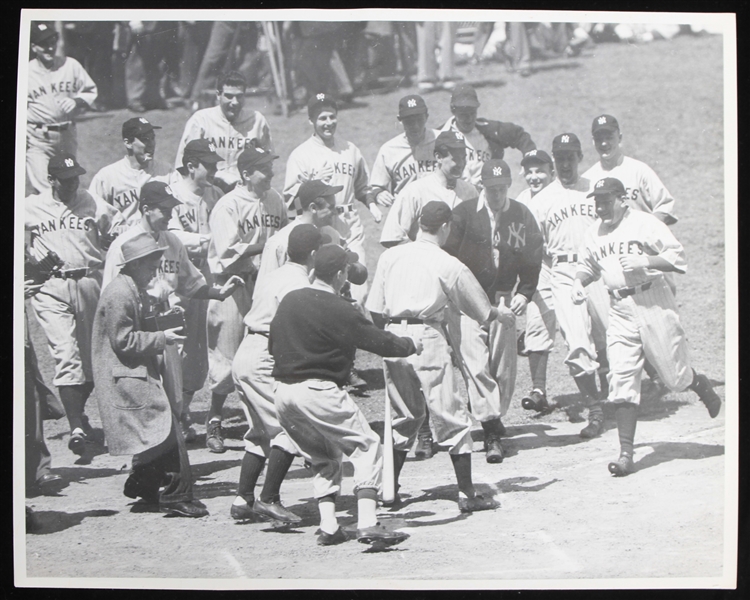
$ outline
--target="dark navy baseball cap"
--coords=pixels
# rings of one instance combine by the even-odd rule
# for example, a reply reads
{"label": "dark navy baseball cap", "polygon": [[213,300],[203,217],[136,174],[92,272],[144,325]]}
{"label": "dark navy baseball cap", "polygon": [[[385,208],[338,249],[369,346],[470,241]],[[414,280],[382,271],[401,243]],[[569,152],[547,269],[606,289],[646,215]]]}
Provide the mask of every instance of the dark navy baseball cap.
{"label": "dark navy baseball cap", "polygon": [[87,171],[80,166],[72,154],[59,154],[54,156],[49,160],[48,167],[48,175],[60,180],[67,179],[85,174]]}
{"label": "dark navy baseball cap", "polygon": [[505,184],[510,185],[512,182],[512,178],[510,169],[506,162],[501,159],[494,159],[484,162],[481,172],[481,178],[482,184],[486,187],[490,187],[499,184]]}
{"label": "dark navy baseball cap", "polygon": [[130,139],[139,138],[143,135],[157,129],[161,129],[161,126],[155,126],[143,117],[135,117],[124,122],[122,126],[122,135],[123,139]]}
{"label": "dark navy baseball cap", "polygon": [[579,139],[574,133],[564,133],[554,137],[552,145],[552,151],[553,155],[561,151],[570,151],[581,152],[581,144]]}
{"label": "dark navy baseball cap", "polygon": [[31,43],[39,45],[53,37],[58,37],[58,33],[53,22],[49,21],[43,22],[35,22],[31,23],[30,38]]}
{"label": "dark navy baseball cap", "polygon": [[330,243],[320,246],[315,255],[314,262],[314,266],[316,274],[327,276],[332,275],[345,268],[347,264],[352,264],[358,261],[358,254],[354,252],[348,251],[336,244]]}
{"label": "dark navy baseball cap", "polygon": [[607,114],[602,114],[594,119],[592,123],[592,136],[601,130],[610,131],[619,131],[619,124],[615,117]]}
{"label": "dark navy baseball cap", "polygon": [[623,196],[627,194],[625,187],[619,179],[608,177],[600,180],[596,183],[593,190],[587,197],[593,197],[613,194],[619,197]]}
{"label": "dark navy baseball cap", "polygon": [[306,254],[318,249],[322,244],[330,242],[330,238],[322,233],[315,225],[303,223],[293,228],[289,235],[287,247],[287,252],[291,255],[298,255]]}
{"label": "dark navy baseball cap", "polygon": [[257,148],[253,146],[247,146],[239,156],[237,160],[237,167],[240,174],[251,167],[258,166],[270,163],[279,157],[261,148]]}
{"label": "dark navy baseball cap", "polygon": [[189,141],[186,145],[183,152],[183,164],[186,164],[190,159],[198,161],[202,163],[214,164],[224,160],[216,151],[216,146],[208,140],[204,138],[201,138]]}
{"label": "dark navy baseball cap", "polygon": [[314,122],[317,118],[324,108],[332,108],[334,112],[338,112],[338,104],[336,100],[332,95],[321,92],[313,95],[310,98],[307,106],[309,119]]}
{"label": "dark navy baseball cap", "polygon": [[140,204],[152,207],[167,208],[173,208],[181,203],[173,194],[171,189],[166,183],[159,181],[149,181],[141,187],[139,199]]}
{"label": "dark navy baseball cap", "polygon": [[429,201],[423,208],[420,219],[420,223],[429,227],[437,227],[449,222],[452,220],[452,210],[444,201]]}
{"label": "dark navy baseball cap", "polygon": [[534,164],[552,164],[553,162],[552,158],[544,150],[534,149],[524,154],[524,155],[521,161],[521,166],[525,167]]}
{"label": "dark navy baseball cap", "polygon": [[445,148],[466,149],[466,143],[463,134],[454,130],[441,131],[435,141],[435,149]]}
{"label": "dark navy baseball cap", "polygon": [[302,183],[299,188],[296,196],[300,202],[301,208],[305,208],[316,199],[323,197],[331,196],[343,190],[343,186],[331,186],[320,180],[309,180]]}
{"label": "dark navy baseball cap", "polygon": [[466,107],[475,108],[480,106],[475,88],[469,84],[458,84],[451,95],[450,105],[456,107]]}
{"label": "dark navy baseball cap", "polygon": [[421,96],[414,94],[403,97],[399,102],[399,110],[398,117],[401,118],[418,114],[426,114],[428,111],[425,101]]}

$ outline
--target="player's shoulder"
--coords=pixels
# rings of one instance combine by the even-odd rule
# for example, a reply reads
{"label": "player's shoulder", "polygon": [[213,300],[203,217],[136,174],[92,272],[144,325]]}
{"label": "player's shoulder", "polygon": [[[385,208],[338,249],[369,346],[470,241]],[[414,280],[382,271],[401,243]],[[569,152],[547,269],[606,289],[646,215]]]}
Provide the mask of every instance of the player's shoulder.
{"label": "player's shoulder", "polygon": [[478,197],[479,193],[474,185],[459,178],[456,182],[456,191],[458,196],[463,200],[468,200],[473,199]]}
{"label": "player's shoulder", "polygon": [[127,157],[121,157],[121,158],[100,168],[95,174],[92,179],[92,184],[94,179],[95,180],[105,179],[122,171],[129,167]]}

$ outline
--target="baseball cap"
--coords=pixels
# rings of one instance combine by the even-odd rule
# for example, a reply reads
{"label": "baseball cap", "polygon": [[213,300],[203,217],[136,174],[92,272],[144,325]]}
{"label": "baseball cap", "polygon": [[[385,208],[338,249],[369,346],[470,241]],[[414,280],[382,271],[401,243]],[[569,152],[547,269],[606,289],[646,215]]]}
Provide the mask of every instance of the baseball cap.
{"label": "baseball cap", "polygon": [[306,208],[311,203],[318,198],[333,195],[344,189],[343,186],[331,186],[320,180],[309,180],[302,183],[299,188],[296,196],[299,200],[302,208]]}
{"label": "baseball cap", "polygon": [[500,159],[492,159],[494,160],[485,161],[481,171],[481,179],[484,186],[487,187],[498,184],[512,184],[512,178],[510,169],[506,162]]}
{"label": "baseball cap", "polygon": [[81,167],[77,162],[75,158],[72,154],[59,154],[54,156],[49,160],[48,167],[48,174],[53,177],[59,180],[67,179],[85,174],[86,170]]}
{"label": "baseball cap", "polygon": [[216,146],[205,138],[200,138],[191,141],[186,144],[183,153],[183,165],[189,159],[193,159],[203,163],[217,163],[224,160],[221,156],[216,153]]}
{"label": "baseball cap", "polygon": [[57,37],[58,33],[55,28],[54,22],[34,22],[31,24],[30,37],[31,43],[36,44],[40,44],[45,41],[54,36]]}
{"label": "baseball cap", "polygon": [[619,197],[627,194],[624,184],[618,179],[609,177],[597,181],[592,192],[586,196],[588,197],[613,194]]}
{"label": "baseball cap", "polygon": [[435,141],[435,149],[444,148],[456,148],[461,149],[466,148],[466,144],[465,139],[462,133],[453,130],[441,131]]}
{"label": "baseball cap", "polygon": [[261,148],[257,148],[253,146],[247,146],[239,156],[237,160],[237,167],[240,173],[241,173],[251,167],[267,164],[279,157],[266,151]]}
{"label": "baseball cap", "polygon": [[330,242],[330,238],[323,235],[315,225],[306,223],[298,225],[292,229],[289,235],[287,247],[287,251],[290,255],[303,255],[319,248],[322,243]]}
{"label": "baseball cap", "polygon": [[592,135],[601,130],[612,131],[619,131],[619,124],[615,117],[607,114],[602,114],[594,119],[592,123]]}
{"label": "baseball cap", "polygon": [[581,145],[577,136],[572,133],[564,133],[554,137],[552,145],[552,153],[554,154],[561,151],[572,151],[581,152]]}
{"label": "baseball cap", "polygon": [[123,265],[143,257],[158,253],[161,254],[166,250],[166,247],[160,247],[152,235],[144,231],[125,241],[121,246],[123,258]]}
{"label": "baseball cap", "polygon": [[524,155],[521,161],[521,166],[525,167],[534,164],[552,164],[553,162],[552,158],[544,150],[534,149],[524,154]]}
{"label": "baseball cap", "polygon": [[181,203],[173,194],[171,189],[166,183],[159,181],[150,181],[143,185],[140,191],[140,204],[152,207],[169,208],[173,208]]}
{"label": "baseball cap", "polygon": [[308,102],[308,116],[311,121],[315,121],[325,107],[333,108],[334,111],[338,112],[338,103],[332,95],[320,92],[311,96]]}
{"label": "baseball cap", "polygon": [[398,117],[401,118],[418,114],[424,114],[428,112],[428,110],[424,100],[421,96],[414,94],[412,95],[408,95],[400,99],[399,104],[399,110]]}
{"label": "baseball cap", "polygon": [[423,207],[420,219],[420,223],[429,227],[436,227],[451,221],[452,217],[452,212],[450,207],[445,202],[439,201],[430,201]]}
{"label": "baseball cap", "polygon": [[135,117],[124,122],[122,128],[122,137],[129,139],[139,138],[142,135],[157,129],[161,129],[161,127],[153,125],[146,119],[142,117]]}
{"label": "baseball cap", "polygon": [[354,252],[348,251],[336,244],[325,244],[320,246],[315,255],[314,262],[314,267],[317,274],[325,276],[329,276],[343,269],[348,264],[352,264],[358,261],[358,254]]}
{"label": "baseball cap", "polygon": [[469,84],[458,84],[452,94],[450,104],[456,107],[476,107],[480,106],[476,92],[473,86]]}

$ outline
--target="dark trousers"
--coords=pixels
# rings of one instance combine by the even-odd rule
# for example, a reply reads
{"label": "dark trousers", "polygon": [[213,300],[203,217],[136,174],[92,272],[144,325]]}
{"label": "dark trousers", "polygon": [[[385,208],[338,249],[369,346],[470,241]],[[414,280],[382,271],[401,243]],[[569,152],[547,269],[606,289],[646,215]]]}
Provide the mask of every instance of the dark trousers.
{"label": "dark trousers", "polygon": [[51,462],[51,456],[44,439],[41,399],[36,391],[33,369],[28,368],[28,357],[25,378],[25,476],[27,489],[34,485],[38,479],[50,472]]}
{"label": "dark trousers", "polygon": [[160,91],[160,87],[162,72],[162,61],[167,59],[170,45],[177,36],[177,27],[175,23],[161,22],[156,24],[152,31],[146,31],[133,37],[131,50],[125,65],[126,89],[128,104],[141,103],[146,109],[164,107],[164,101]]}

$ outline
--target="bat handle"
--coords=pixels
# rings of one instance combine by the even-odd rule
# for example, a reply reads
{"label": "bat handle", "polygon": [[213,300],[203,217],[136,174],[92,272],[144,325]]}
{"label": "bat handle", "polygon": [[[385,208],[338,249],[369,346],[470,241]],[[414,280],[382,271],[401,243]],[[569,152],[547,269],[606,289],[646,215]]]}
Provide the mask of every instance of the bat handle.
{"label": "bat handle", "polygon": [[389,503],[395,501],[395,483],[394,460],[393,438],[391,406],[388,390],[388,384],[386,380],[385,394],[384,429],[383,454],[382,491],[382,498],[384,502]]}

